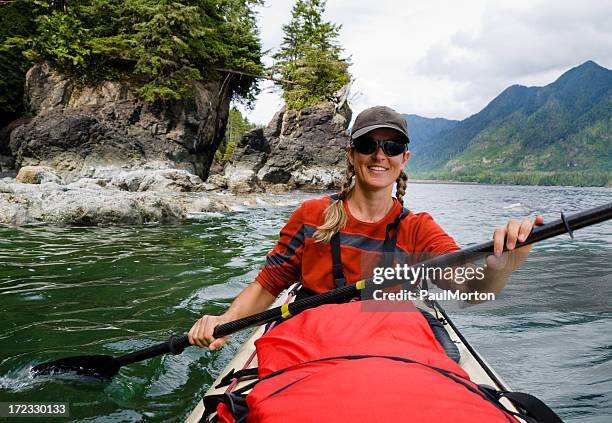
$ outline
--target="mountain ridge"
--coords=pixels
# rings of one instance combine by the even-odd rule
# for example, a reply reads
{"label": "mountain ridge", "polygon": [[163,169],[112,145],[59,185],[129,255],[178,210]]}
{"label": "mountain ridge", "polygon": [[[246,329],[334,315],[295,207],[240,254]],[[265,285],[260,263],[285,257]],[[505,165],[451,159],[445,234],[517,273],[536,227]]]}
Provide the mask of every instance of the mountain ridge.
{"label": "mountain ridge", "polygon": [[[555,173],[574,172],[570,180],[575,181],[577,172],[597,174],[598,181],[587,181],[599,185],[610,185],[612,178],[608,175],[612,170],[612,71],[592,61],[588,61],[567,71],[551,83],[542,87],[529,87],[521,85],[511,85],[494,98],[479,112],[461,121],[445,121],[442,131],[438,121],[413,115],[405,115],[411,128],[411,116],[417,116],[418,126],[417,136],[411,145],[412,155],[408,170],[412,174],[460,180],[490,181],[505,173],[513,173],[512,178],[525,182],[554,184]],[[532,173],[528,179],[520,176],[539,171],[546,180],[537,180]],[[566,178],[561,178],[558,182],[562,183]]]}

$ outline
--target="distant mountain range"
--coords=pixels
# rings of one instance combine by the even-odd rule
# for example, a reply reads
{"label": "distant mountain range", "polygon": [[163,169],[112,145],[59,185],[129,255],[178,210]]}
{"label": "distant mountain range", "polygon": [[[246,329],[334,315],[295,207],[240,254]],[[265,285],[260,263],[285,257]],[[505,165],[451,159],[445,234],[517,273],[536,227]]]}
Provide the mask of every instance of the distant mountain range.
{"label": "distant mountain range", "polygon": [[406,115],[410,131],[412,156],[407,171],[414,177],[471,181],[531,184],[596,185],[612,186],[612,71],[601,66],[591,60],[566,72],[551,84],[543,87],[529,87],[514,85],[506,89],[478,113],[462,121],[423,118],[417,115]]}

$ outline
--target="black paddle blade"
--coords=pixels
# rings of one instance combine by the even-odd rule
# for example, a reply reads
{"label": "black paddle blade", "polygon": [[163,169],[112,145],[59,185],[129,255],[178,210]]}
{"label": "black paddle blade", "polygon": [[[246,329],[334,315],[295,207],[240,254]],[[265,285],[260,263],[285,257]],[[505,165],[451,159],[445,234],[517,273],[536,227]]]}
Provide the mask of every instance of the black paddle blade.
{"label": "black paddle blade", "polygon": [[114,357],[107,355],[90,355],[86,356],[77,356],[69,357],[34,366],[31,370],[31,375],[53,375],[71,372],[79,375],[92,376],[98,378],[110,379],[118,372],[121,366]]}

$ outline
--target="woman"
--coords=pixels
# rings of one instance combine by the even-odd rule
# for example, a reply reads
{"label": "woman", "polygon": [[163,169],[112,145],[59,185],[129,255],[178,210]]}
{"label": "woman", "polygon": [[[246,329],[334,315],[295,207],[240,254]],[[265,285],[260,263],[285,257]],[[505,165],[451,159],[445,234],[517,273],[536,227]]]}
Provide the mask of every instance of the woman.
{"label": "woman", "polygon": [[[216,339],[211,335],[217,325],[262,311],[269,307],[281,291],[299,279],[308,291],[320,293],[346,283],[354,283],[362,278],[362,268],[371,268],[372,257],[384,251],[402,251],[408,253],[440,254],[459,250],[455,241],[440,228],[428,213],[411,213],[403,210],[403,197],[405,193],[407,177],[403,170],[410,156],[408,149],[409,138],[406,122],[402,115],[387,107],[378,106],[365,110],[358,115],[352,128],[351,143],[347,151],[347,169],[341,193],[336,196],[306,201],[293,214],[281,232],[277,246],[267,255],[267,263],[252,283],[240,293],[226,312],[220,316],[205,315],[194,324],[189,333],[191,344],[215,350],[225,344],[226,338]],[[512,219],[504,226],[496,229],[493,234],[495,255],[487,258],[488,267],[482,284],[488,286],[503,286],[509,275],[520,263],[508,264],[500,257],[505,242],[508,250],[514,250],[517,241],[525,241],[534,224],[526,218],[522,222]],[[515,251],[529,253],[531,245]],[[535,224],[543,224],[543,218],[538,215]],[[340,257],[333,258],[332,250],[339,252]],[[395,185],[396,197],[391,196]],[[332,266],[340,261],[341,266]]]}

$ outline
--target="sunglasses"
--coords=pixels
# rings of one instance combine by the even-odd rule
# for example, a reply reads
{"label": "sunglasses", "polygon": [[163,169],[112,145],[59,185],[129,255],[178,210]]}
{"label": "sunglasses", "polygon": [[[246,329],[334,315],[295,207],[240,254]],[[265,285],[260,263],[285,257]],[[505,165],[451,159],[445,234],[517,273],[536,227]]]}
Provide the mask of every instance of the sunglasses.
{"label": "sunglasses", "polygon": [[405,142],[390,139],[388,140],[376,140],[366,136],[362,136],[353,140],[352,143],[353,148],[358,152],[365,155],[373,154],[380,147],[386,155],[390,157],[400,155],[406,151],[407,145]]}

